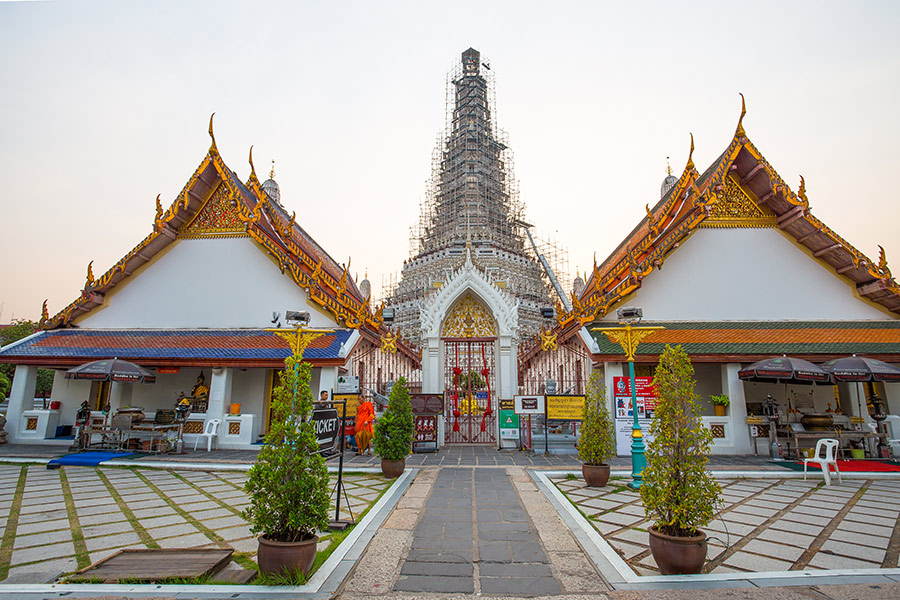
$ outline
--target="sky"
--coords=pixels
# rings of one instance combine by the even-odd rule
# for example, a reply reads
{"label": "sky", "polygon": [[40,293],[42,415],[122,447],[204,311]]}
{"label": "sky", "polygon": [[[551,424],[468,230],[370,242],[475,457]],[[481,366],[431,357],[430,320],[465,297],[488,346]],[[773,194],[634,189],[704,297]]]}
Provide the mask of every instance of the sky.
{"label": "sky", "polygon": [[[409,228],[417,222],[438,134],[444,129],[446,77],[468,47],[479,49],[495,75],[498,124],[507,132],[526,215],[538,234],[567,248],[570,270],[586,270],[610,254],[657,200],[668,157],[677,176],[687,161],[691,132],[695,140],[694,161],[701,172],[729,145],[740,114],[740,91],[747,98],[746,134],[794,191],[804,175],[812,213],[870,258],[877,260],[879,243],[900,276],[900,204],[896,185],[900,132],[900,2],[756,1],[751,4],[716,2],[343,1],[323,2],[145,1],[67,2],[0,2],[0,259],[0,324],[15,318],[38,319],[45,298],[52,316],[79,296],[90,260],[98,277],[151,232],[157,193],[167,208],[181,190],[209,149],[208,119],[214,111],[216,141],[223,159],[244,181],[249,174],[248,151],[252,144],[257,172],[264,179],[273,158],[283,205],[297,212],[297,220],[339,263],[351,259],[350,273],[369,276],[375,296],[409,256]],[[209,283],[230,274],[220,264],[196,277]]]}

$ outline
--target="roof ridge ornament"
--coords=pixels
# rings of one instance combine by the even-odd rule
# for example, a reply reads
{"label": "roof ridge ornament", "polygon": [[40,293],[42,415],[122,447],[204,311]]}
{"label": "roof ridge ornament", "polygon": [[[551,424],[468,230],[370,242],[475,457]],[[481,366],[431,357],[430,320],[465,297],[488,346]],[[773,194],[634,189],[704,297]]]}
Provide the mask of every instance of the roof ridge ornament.
{"label": "roof ridge ornament", "polygon": [[157,224],[161,219],[163,215],[163,210],[161,204],[161,194],[158,194],[156,198],[156,205],[155,224]]}
{"label": "roof ridge ornament", "polygon": [[269,174],[269,179],[270,179],[274,180],[275,174],[275,161],[273,158],[271,161],[271,168]]}
{"label": "roof ridge ornament", "polygon": [[87,270],[85,288],[88,288],[94,285],[95,280],[94,275],[92,269],[93,259],[87,264]]}
{"label": "roof ridge ornament", "polygon": [[208,132],[211,139],[211,145],[208,153],[214,154],[218,154],[218,151],[214,135],[213,128],[213,118],[216,112],[213,112],[210,117],[209,124]]}
{"label": "roof ridge ornament", "polygon": [[692,155],[695,148],[694,145],[694,140],[692,132],[690,134],[690,148],[688,160],[685,169],[688,171],[693,170],[695,167],[694,163],[692,159]]}
{"label": "roof ridge ornament", "polygon": [[41,317],[39,323],[41,327],[49,321],[48,307],[47,305],[48,303],[48,299],[45,299],[42,304]]}
{"label": "roof ridge ornament", "polygon": [[743,94],[739,92],[739,94],[741,97],[741,111],[735,134],[735,138],[741,138],[746,136],[746,133],[741,122],[746,114],[746,107],[745,98]]}
{"label": "roof ridge ornament", "polygon": [[249,163],[251,167],[250,180],[252,182],[258,182],[257,176],[255,172],[255,167],[253,161],[252,153],[253,149],[253,145],[251,145],[249,152]]}

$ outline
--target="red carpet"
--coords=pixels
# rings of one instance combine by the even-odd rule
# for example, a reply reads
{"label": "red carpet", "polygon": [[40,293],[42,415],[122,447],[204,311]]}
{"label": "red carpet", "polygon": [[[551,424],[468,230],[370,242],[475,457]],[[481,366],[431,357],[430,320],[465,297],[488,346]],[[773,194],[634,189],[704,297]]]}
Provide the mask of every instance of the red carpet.
{"label": "red carpet", "polygon": [[[895,472],[900,471],[900,464],[890,462],[859,460],[837,460],[838,468],[841,472]],[[808,468],[810,470],[821,469],[817,463],[809,463]],[[796,463],[802,470],[803,466],[803,461]]]}

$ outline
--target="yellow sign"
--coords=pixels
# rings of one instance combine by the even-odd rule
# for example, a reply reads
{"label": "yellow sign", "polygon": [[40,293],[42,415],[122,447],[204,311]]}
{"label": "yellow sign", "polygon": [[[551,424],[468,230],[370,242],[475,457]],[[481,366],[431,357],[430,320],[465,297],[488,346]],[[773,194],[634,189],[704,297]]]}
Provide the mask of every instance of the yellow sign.
{"label": "yellow sign", "polygon": [[555,419],[575,421],[580,421],[582,418],[582,410],[585,400],[585,395],[572,395],[558,396],[546,395],[547,419]]}
{"label": "yellow sign", "polygon": [[[357,409],[359,404],[359,396],[356,394],[334,394],[333,399],[334,402],[338,402],[346,400],[347,413],[346,417],[355,417],[357,413]],[[342,404],[335,404],[334,407],[338,412],[339,416],[343,418],[342,411]]]}

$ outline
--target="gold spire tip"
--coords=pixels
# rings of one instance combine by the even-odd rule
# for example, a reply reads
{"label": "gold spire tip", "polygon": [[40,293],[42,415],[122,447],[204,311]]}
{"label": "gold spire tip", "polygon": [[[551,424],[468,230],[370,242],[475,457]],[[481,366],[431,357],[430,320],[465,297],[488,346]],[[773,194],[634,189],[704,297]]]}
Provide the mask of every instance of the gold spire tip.
{"label": "gold spire tip", "polygon": [[275,174],[275,161],[276,160],[272,159],[271,164],[271,170],[270,168],[269,178],[274,180]]}
{"label": "gold spire tip", "polygon": [[213,118],[215,114],[214,111],[210,116],[208,132],[211,138],[211,149],[217,150],[216,143],[213,130]]}

